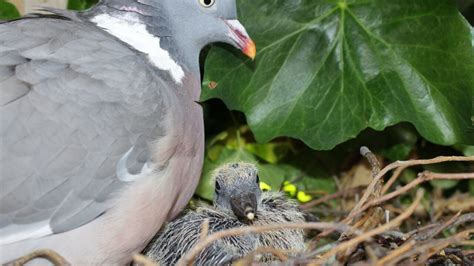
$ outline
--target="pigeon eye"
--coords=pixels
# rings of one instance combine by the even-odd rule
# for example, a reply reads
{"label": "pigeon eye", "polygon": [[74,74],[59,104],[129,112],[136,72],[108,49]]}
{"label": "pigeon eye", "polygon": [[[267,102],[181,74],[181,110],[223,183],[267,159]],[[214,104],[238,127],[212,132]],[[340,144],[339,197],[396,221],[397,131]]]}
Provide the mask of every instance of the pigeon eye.
{"label": "pigeon eye", "polygon": [[221,188],[219,183],[216,181],[215,186],[215,191],[218,192],[219,192]]}
{"label": "pigeon eye", "polygon": [[208,8],[214,5],[215,1],[216,0],[199,0],[200,4],[204,7]]}
{"label": "pigeon eye", "polygon": [[256,177],[256,183],[259,184],[260,182],[258,174]]}

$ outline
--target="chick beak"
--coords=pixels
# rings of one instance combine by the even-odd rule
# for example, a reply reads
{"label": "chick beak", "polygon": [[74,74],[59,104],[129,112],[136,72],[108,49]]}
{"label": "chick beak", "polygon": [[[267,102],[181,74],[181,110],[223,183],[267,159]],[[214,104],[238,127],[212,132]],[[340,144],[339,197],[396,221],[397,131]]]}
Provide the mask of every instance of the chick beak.
{"label": "chick beak", "polygon": [[255,218],[255,211],[251,208],[246,208],[245,213],[246,218],[251,221]]}
{"label": "chick beak", "polygon": [[256,55],[256,46],[254,42],[249,36],[246,30],[241,23],[237,20],[224,20],[227,25],[229,28],[229,32],[228,34],[238,48],[241,49],[243,53],[253,60],[255,59]]}
{"label": "chick beak", "polygon": [[231,204],[232,210],[237,217],[243,219],[247,219],[248,221],[252,221],[256,218],[257,204],[256,195],[253,193],[242,193],[244,194],[237,195],[231,198]]}

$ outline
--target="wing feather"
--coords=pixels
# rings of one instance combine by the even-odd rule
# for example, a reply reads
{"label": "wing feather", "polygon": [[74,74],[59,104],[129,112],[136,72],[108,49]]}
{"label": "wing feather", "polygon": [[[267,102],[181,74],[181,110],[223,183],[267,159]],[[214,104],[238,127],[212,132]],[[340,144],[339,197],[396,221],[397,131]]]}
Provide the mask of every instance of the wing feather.
{"label": "wing feather", "polygon": [[165,127],[161,120],[166,113],[167,106],[161,94],[166,92],[166,86],[160,78],[149,66],[145,57],[91,24],[50,18],[20,20],[0,24],[0,174],[1,189],[0,197],[0,242],[11,242],[70,230],[89,222],[112,207],[111,195],[125,184],[116,177],[116,166],[121,157],[133,147],[136,152],[127,164],[133,170],[140,169],[146,161],[148,145],[155,135],[164,135]]}

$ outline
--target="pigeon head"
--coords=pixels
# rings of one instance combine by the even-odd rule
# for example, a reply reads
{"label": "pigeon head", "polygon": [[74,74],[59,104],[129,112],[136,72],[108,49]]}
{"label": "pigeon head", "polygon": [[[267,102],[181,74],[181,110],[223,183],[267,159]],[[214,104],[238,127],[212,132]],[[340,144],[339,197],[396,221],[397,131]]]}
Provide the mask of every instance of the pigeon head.
{"label": "pigeon head", "polygon": [[186,48],[200,50],[205,46],[211,43],[221,42],[230,44],[243,51],[243,53],[253,59],[256,53],[256,48],[254,43],[251,39],[242,25],[237,19],[237,12],[235,0],[165,0],[170,18],[175,29],[176,34],[181,36],[175,36],[190,46]]}
{"label": "pigeon head", "polygon": [[253,59],[256,54],[256,47],[243,26],[237,19],[237,10],[235,0],[102,0],[100,4],[88,11],[81,13],[87,19],[142,53],[147,54],[151,62],[161,70],[168,71],[177,83],[181,83],[186,71],[199,75],[199,54],[203,47],[209,44],[219,42],[231,44]]}
{"label": "pigeon head", "polygon": [[257,213],[258,205],[260,204],[262,192],[259,187],[259,181],[258,172],[256,166],[252,164],[239,162],[226,164],[218,168],[215,172],[215,189],[214,206],[219,209],[224,211],[231,212],[240,219],[250,221],[254,219]]}

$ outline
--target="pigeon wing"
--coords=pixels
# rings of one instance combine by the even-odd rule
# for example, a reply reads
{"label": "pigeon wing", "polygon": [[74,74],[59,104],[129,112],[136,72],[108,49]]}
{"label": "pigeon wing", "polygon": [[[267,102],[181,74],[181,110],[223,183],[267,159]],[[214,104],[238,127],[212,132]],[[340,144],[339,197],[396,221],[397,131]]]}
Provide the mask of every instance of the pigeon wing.
{"label": "pigeon wing", "polygon": [[0,172],[0,243],[9,243],[71,230],[91,221],[112,207],[109,200],[113,193],[140,175],[149,159],[147,147],[151,139],[164,135],[164,128],[166,85],[160,77],[149,64],[145,57],[117,39],[89,23],[51,17],[47,18],[30,18],[0,24]]}

